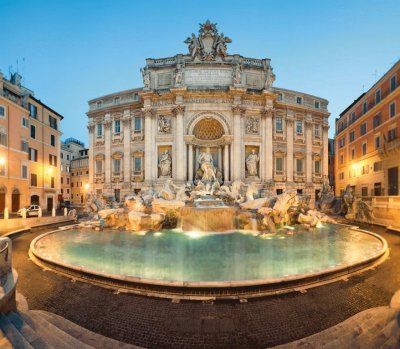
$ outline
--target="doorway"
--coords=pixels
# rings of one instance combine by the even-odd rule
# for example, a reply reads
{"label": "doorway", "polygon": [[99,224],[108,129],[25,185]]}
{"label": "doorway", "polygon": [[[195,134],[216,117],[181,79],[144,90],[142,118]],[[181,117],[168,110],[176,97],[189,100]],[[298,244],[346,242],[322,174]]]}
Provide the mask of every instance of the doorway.
{"label": "doorway", "polygon": [[388,195],[398,195],[398,167],[388,168]]}
{"label": "doorway", "polygon": [[16,212],[19,210],[20,206],[20,193],[18,189],[14,189],[12,193],[11,202],[11,210],[12,212]]}
{"label": "doorway", "polygon": [[6,194],[6,191],[4,187],[0,187],[0,213],[1,215],[4,211],[5,207]]}
{"label": "doorway", "polygon": [[32,195],[31,197],[30,204],[33,205],[39,205],[39,196],[37,195]]}
{"label": "doorway", "polygon": [[51,211],[53,208],[53,197],[47,197],[47,211]]}

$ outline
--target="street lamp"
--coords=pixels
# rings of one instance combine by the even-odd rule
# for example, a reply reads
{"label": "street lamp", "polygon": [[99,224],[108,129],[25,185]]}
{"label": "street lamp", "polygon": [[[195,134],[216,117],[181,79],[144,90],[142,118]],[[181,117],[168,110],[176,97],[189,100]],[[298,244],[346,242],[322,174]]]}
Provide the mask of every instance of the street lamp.
{"label": "street lamp", "polygon": [[84,187],[85,191],[88,191],[90,187],[90,184],[89,183],[85,183]]}
{"label": "street lamp", "polygon": [[5,175],[5,167],[6,161],[4,157],[0,157],[0,175]]}

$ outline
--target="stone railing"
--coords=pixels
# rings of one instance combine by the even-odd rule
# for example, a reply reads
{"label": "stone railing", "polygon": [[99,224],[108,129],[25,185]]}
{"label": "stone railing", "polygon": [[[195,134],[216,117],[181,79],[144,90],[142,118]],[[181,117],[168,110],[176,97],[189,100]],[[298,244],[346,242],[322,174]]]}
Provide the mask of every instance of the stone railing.
{"label": "stone railing", "polygon": [[15,310],[16,308],[15,294],[18,275],[12,268],[12,244],[11,239],[3,236],[0,240],[0,312],[7,312]]}
{"label": "stone railing", "polygon": [[247,58],[243,58],[243,64],[253,66],[259,67],[263,67],[264,65],[263,60],[259,59]]}
{"label": "stone railing", "polygon": [[400,213],[400,196],[375,196],[371,198],[371,205],[373,209],[374,217],[374,222],[377,224],[386,226],[390,229],[400,231],[400,219],[399,221]]}

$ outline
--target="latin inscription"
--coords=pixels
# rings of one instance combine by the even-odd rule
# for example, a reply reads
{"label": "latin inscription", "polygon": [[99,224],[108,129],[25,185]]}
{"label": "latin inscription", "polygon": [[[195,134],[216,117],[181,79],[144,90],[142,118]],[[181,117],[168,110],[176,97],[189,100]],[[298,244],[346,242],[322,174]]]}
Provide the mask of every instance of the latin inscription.
{"label": "latin inscription", "polygon": [[231,70],[221,69],[185,69],[185,83],[188,85],[212,85],[216,84],[229,85],[232,83],[232,74]]}

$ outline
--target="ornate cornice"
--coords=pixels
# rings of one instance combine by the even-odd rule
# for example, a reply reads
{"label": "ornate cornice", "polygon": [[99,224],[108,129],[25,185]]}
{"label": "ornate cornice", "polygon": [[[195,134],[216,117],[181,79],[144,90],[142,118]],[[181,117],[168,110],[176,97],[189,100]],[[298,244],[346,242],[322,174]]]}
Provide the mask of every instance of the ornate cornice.
{"label": "ornate cornice", "polygon": [[151,118],[155,115],[155,111],[154,109],[150,107],[146,107],[141,109],[145,118]]}

